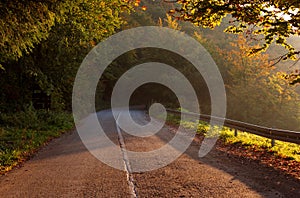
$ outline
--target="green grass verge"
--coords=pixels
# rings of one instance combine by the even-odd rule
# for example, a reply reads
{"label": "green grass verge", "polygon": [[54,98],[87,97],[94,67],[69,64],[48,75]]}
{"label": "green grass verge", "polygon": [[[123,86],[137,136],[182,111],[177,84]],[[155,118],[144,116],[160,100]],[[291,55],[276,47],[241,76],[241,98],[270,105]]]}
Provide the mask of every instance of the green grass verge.
{"label": "green grass verge", "polygon": [[[259,136],[245,132],[238,131],[238,136],[234,136],[234,131],[229,129],[228,127],[224,127],[220,129],[219,127],[214,127],[210,135],[215,135],[219,132],[219,138],[225,142],[225,144],[240,144],[246,147],[251,147],[255,146],[258,149],[265,150],[269,152],[282,157],[286,159],[296,160],[296,161],[300,162],[300,145],[292,143],[285,142],[277,140],[275,142],[275,146],[272,147],[270,139]],[[182,123],[185,128],[193,129],[197,129],[197,133],[208,135],[208,133],[211,129],[208,123],[200,121],[198,125],[188,121],[185,121]],[[168,115],[166,121],[171,124],[178,125],[180,120],[179,116],[173,115]]]}
{"label": "green grass verge", "polygon": [[0,173],[3,173],[11,169],[18,164],[26,159],[30,156],[39,148],[47,142],[53,138],[58,137],[64,132],[69,130],[73,128],[73,119],[71,114],[66,112],[38,111],[30,108],[23,112],[7,114],[0,114]]}

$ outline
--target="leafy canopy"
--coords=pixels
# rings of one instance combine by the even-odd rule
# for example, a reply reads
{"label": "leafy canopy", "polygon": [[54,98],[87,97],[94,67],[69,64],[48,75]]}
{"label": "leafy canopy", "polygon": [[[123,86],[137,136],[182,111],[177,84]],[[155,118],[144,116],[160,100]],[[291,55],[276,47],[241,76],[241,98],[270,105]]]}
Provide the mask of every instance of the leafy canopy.
{"label": "leafy canopy", "polygon": [[[112,34],[111,18],[115,20],[113,26],[115,27],[119,25],[120,21],[119,17],[120,9],[128,10],[129,5],[130,3],[123,0],[57,0],[17,0],[13,1],[7,0],[1,0],[0,3],[0,65],[8,62],[17,60],[25,54],[29,54],[34,48],[38,44],[42,41],[47,39],[54,26],[58,24],[65,24],[70,22],[82,31],[85,31],[86,35],[91,37],[96,33],[102,37]],[[106,27],[102,25],[108,21]]]}
{"label": "leafy canopy", "polygon": [[82,61],[88,52],[99,42],[108,37],[121,28],[121,25],[125,22],[121,15],[124,12],[130,12],[132,9],[131,3],[124,0],[25,0],[8,1],[1,0],[0,3],[0,68],[2,63],[5,70],[0,69],[0,111],[20,110],[24,104],[31,102],[32,89],[36,87],[41,88],[44,93],[51,96],[52,108],[57,109],[65,109],[71,106],[72,87],[76,73]]}
{"label": "leafy canopy", "polygon": [[[256,48],[253,52],[264,50],[274,41],[285,46],[290,51],[288,55],[289,58],[293,58],[297,53],[292,46],[288,45],[285,38],[286,38],[292,35],[299,35],[300,31],[299,29],[300,25],[300,21],[299,2],[294,0],[282,1],[284,0],[254,0],[250,1],[240,0],[229,0],[225,1],[221,0],[179,0],[178,2],[182,6],[177,10],[180,14],[180,18],[198,25],[205,27],[213,28],[221,23],[222,19],[228,15],[231,15],[234,19],[231,25],[227,28],[226,32],[237,33],[245,32],[255,36],[260,35],[264,35],[266,42],[260,48]],[[252,28],[257,27],[259,28]]]}
{"label": "leafy canopy", "polygon": [[19,0],[15,1],[5,1],[0,1],[0,32],[1,36],[0,45],[0,62],[3,63],[12,60],[16,60],[21,57],[24,52],[27,53],[33,49],[35,44],[39,43],[41,40],[46,39],[51,28],[59,18],[57,15],[62,14],[64,9],[62,8],[67,4],[61,2],[57,0],[35,1],[23,1]]}
{"label": "leafy canopy", "polygon": [[[198,26],[213,28],[219,25],[226,16],[231,16],[233,19],[225,31],[231,33],[245,33],[249,37],[257,39],[260,41],[261,45],[250,50],[250,55],[264,51],[273,43],[275,43],[283,46],[287,49],[287,53],[278,58],[278,61],[289,59],[296,60],[300,52],[287,42],[286,38],[293,36],[299,36],[300,32],[300,4],[298,0],[217,0],[178,0],[176,1],[180,6],[170,12],[179,19],[188,21]],[[296,77],[296,81],[300,81],[300,79]]]}

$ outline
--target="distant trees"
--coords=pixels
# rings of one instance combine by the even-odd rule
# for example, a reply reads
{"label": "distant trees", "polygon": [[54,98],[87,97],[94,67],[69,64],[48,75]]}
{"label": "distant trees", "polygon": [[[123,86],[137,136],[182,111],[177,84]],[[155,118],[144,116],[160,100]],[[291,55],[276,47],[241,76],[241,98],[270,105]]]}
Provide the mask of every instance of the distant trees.
{"label": "distant trees", "polygon": [[247,55],[247,51],[252,47],[246,39],[241,36],[240,35],[236,42],[231,43],[233,50],[225,50],[219,49],[219,63],[220,67],[225,67],[228,73],[228,78],[226,82],[228,98],[228,116],[231,118],[253,123],[265,125],[271,127],[275,127],[288,129],[299,130],[300,126],[299,122],[300,116],[300,99],[299,94],[296,93],[294,86],[290,86],[284,77],[285,74],[280,72],[276,72],[274,67],[269,66],[273,64],[268,61],[268,54],[260,54],[250,57]]}
{"label": "distant trees", "polygon": [[[219,42],[218,39],[213,40],[217,35],[221,37],[221,31],[215,32],[209,32],[202,34],[200,29],[194,29],[196,38],[205,47],[209,50],[219,67],[224,79],[227,92],[228,101],[227,116],[229,118],[266,126],[295,130],[300,130],[299,119],[300,121],[300,99],[295,90],[297,86],[291,86],[284,77],[285,73],[278,72],[275,66],[272,66],[269,55],[265,53],[254,54],[253,56],[248,56],[249,50],[257,46],[254,41],[243,37],[244,35],[231,36]],[[173,66],[185,75],[193,85],[196,92],[197,92],[202,113],[210,114],[210,96],[204,80],[201,78],[201,74],[194,70],[193,66],[173,54],[169,52],[142,49],[132,54],[131,61],[125,61],[124,56],[114,67],[114,72],[109,73],[121,75],[120,71],[127,68],[124,63],[128,63],[132,65],[143,63],[143,61],[153,61],[162,62]],[[172,94],[165,88],[157,86],[143,86],[148,91],[138,90],[136,95],[143,96],[138,99],[152,98],[160,102],[164,102],[175,101]],[[175,29],[182,29],[180,22],[167,16],[164,20],[159,20],[159,25]],[[140,18],[133,21],[142,21],[146,26],[145,18],[149,19],[146,13],[141,13],[133,16],[140,16]],[[122,68],[117,67],[121,62],[124,64]],[[203,36],[209,35],[207,39]],[[150,19],[149,23],[154,23]],[[172,105],[177,106],[174,102]]]}

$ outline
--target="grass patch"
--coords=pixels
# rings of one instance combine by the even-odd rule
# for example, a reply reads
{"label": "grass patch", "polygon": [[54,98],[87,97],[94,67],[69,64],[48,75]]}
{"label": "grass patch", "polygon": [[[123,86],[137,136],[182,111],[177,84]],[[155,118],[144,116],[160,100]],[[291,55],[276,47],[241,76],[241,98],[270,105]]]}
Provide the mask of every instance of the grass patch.
{"label": "grass patch", "polygon": [[[221,129],[218,127],[214,126],[211,135],[215,135],[218,130],[219,138],[227,144],[240,144],[246,147],[251,147],[255,146],[258,149],[264,150],[275,155],[282,157],[287,160],[295,160],[300,162],[300,145],[292,143],[285,142],[277,140],[273,148],[271,144],[271,139],[266,138],[256,135],[245,132],[238,131],[238,137],[234,136],[234,131],[229,129],[228,127],[224,127]],[[209,124],[205,122],[200,121],[197,127],[197,133],[207,135],[211,128]],[[179,115],[168,115],[166,122],[173,125],[179,125],[180,119]],[[195,124],[188,121],[184,121],[183,126],[187,128],[195,129]]]}
{"label": "grass patch", "polygon": [[266,151],[275,154],[273,155],[278,155],[288,160],[288,159],[293,160],[300,162],[300,145],[292,143],[285,142],[277,140],[275,142],[275,146],[272,147],[270,139],[244,132],[238,132],[238,136],[236,138],[234,135],[232,130],[231,132],[228,128],[224,128],[220,133],[220,137],[228,144],[234,144],[239,143],[246,147],[248,146],[250,147],[254,145],[258,148],[266,150]]}
{"label": "grass patch", "polygon": [[35,110],[30,107],[26,111],[17,113],[3,114],[3,112],[0,116],[0,173],[4,173],[12,168],[29,157],[35,151],[51,139],[60,136],[64,132],[73,128],[73,119],[71,113],[63,112],[57,112],[41,110]]}

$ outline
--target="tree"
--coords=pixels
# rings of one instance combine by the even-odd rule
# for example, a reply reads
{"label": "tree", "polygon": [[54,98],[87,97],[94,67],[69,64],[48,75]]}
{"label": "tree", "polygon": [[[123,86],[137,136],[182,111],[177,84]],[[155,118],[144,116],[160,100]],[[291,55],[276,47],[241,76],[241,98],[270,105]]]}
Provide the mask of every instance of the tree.
{"label": "tree", "polygon": [[[1,4],[10,6],[0,8],[8,10],[6,15],[8,23],[15,21],[19,22],[11,26],[0,32],[5,35],[3,43],[6,47],[0,49],[0,57],[2,62],[5,67],[5,71],[0,69],[0,99],[7,104],[1,104],[1,107],[8,106],[17,110],[21,108],[24,103],[29,103],[33,85],[38,85],[44,92],[53,97],[53,101],[64,106],[70,107],[70,100],[73,82],[77,71],[83,59],[93,46],[119,29],[124,21],[121,17],[121,13],[130,10],[130,4],[122,0],[89,0],[61,1],[65,4],[52,5],[51,3],[60,1],[49,0],[37,3],[39,1],[21,1],[16,3],[20,8],[28,6],[28,13],[18,9],[7,9],[15,6],[5,1]],[[49,26],[49,29],[45,30],[43,35],[39,35],[42,28],[37,25],[43,20],[34,14],[30,17],[30,12],[35,11],[28,5],[35,5],[35,3],[41,6],[47,3],[46,9],[47,14],[52,14],[51,8],[60,10]],[[31,20],[27,27],[20,22],[26,19],[28,16]],[[30,34],[30,26],[34,27],[36,25],[37,31]],[[14,92],[19,92],[13,95],[11,87],[13,87]],[[11,31],[12,34],[7,35],[6,31]],[[13,96],[13,100],[7,98],[9,96]],[[14,17],[13,13],[17,14]],[[17,104],[11,104],[12,102]]]}
{"label": "tree", "polygon": [[276,127],[294,130],[299,130],[299,94],[297,94],[294,86],[289,86],[287,81],[282,77],[286,74],[280,72],[276,72],[268,60],[268,54],[257,54],[252,57],[247,56],[247,51],[252,47],[247,40],[240,35],[236,42],[232,43],[233,49],[228,51],[219,49],[221,62],[223,62],[222,67],[226,67],[229,79],[226,80],[226,85],[228,97],[228,117],[235,119],[271,127]]}
{"label": "tree", "polygon": [[[244,32],[247,36],[261,41],[263,36],[263,41],[260,46],[258,46],[248,51],[250,55],[265,51],[272,43],[275,43],[283,46],[287,49],[287,53],[279,57],[278,61],[290,59],[295,60],[299,58],[300,51],[297,50],[287,42],[286,38],[292,35],[299,36],[300,32],[300,20],[299,1],[295,0],[255,0],[251,1],[241,0],[228,0],[224,1],[214,0],[179,0],[175,1],[181,6],[179,8],[169,11],[176,17],[182,20],[189,21],[198,26],[213,28],[219,25],[226,16],[232,16],[232,21],[225,31],[231,33],[240,33]],[[296,71],[293,75],[292,83],[300,82],[300,74]]]}
{"label": "tree", "polygon": [[29,53],[34,47],[34,45],[38,43],[47,38],[51,29],[54,25],[56,21],[61,21],[62,19],[63,13],[69,9],[71,5],[70,1],[49,0],[45,1],[24,1],[20,0],[12,1],[5,0],[0,2],[0,27],[1,31],[0,50],[0,63],[6,63],[12,60],[16,60],[22,56],[24,52]]}
{"label": "tree", "polygon": [[[95,34],[96,31],[101,31],[102,37],[106,35],[110,35],[113,27],[116,27],[120,22],[119,15],[120,9],[128,9],[131,3],[130,1],[116,0],[111,1],[105,0],[97,0],[93,1],[89,0],[47,0],[43,1],[27,0],[28,1],[20,0],[12,1],[6,0],[0,1],[0,33],[1,37],[0,44],[0,65],[4,65],[11,61],[16,61],[25,54],[29,54],[37,44],[48,38],[54,26],[58,24],[66,24],[71,23],[81,30],[85,32],[87,36]],[[101,29],[96,28],[102,27],[106,20],[111,21],[111,17],[116,20],[113,26],[107,26]]]}

